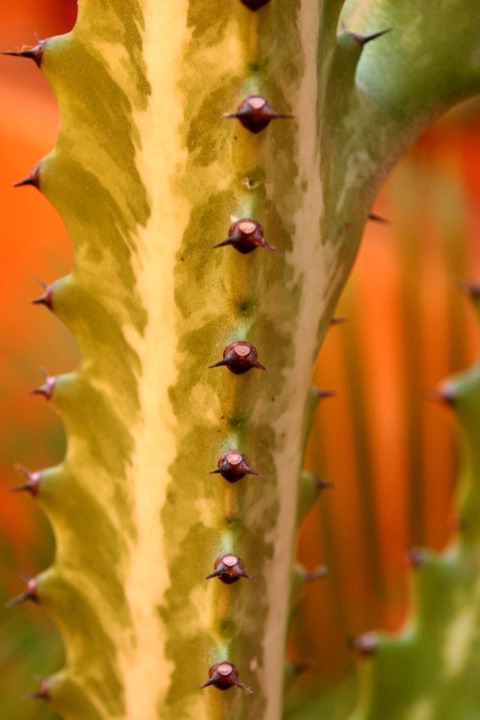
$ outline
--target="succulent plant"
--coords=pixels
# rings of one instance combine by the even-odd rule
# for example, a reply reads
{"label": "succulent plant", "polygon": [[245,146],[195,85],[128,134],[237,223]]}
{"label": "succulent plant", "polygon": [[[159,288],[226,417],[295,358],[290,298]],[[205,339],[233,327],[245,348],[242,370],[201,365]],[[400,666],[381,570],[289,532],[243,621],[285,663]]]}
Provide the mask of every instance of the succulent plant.
{"label": "succulent plant", "polygon": [[[42,682],[38,693],[66,720],[278,719],[282,713],[287,629],[303,586],[325,574],[294,566],[294,537],[324,484],[304,468],[304,453],[315,411],[326,393],[311,385],[313,367],[382,180],[423,129],[444,110],[480,90],[479,6],[471,0],[395,2],[188,0],[170,5],[151,0],[81,0],[74,30],[13,53],[33,59],[54,88],[63,122],[55,150],[16,185],[34,185],[56,206],[70,232],[77,259],[72,274],[46,287],[41,302],[73,332],[82,355],[75,373],[46,377],[37,390],[60,414],[68,437],[65,459],[57,466],[27,474],[26,486],[47,514],[57,539],[54,564],[28,583],[22,599],[35,600],[60,626],[67,651],[65,668]],[[442,556],[422,555],[418,577],[420,605],[417,624],[395,640],[371,635],[355,641],[362,654],[377,651],[352,719],[444,720],[460,709],[459,720],[477,718],[475,631],[475,495],[470,477],[462,509],[466,521],[457,543]],[[466,430],[470,471],[475,475],[475,370],[451,392]],[[464,640],[449,654],[441,648],[458,631]],[[438,616],[434,611],[440,590],[447,597]],[[300,705],[297,718],[308,717]]]}

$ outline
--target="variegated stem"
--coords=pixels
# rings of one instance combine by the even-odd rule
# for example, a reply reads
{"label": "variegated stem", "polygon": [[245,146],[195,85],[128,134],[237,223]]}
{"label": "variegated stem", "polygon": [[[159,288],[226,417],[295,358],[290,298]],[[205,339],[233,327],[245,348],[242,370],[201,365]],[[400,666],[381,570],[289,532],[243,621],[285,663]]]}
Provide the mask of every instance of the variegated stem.
{"label": "variegated stem", "polygon": [[[379,181],[397,155],[391,150],[385,160],[369,127],[367,147],[359,129],[381,116],[379,101],[355,85],[355,70],[364,45],[346,32],[336,39],[340,2],[273,0],[254,14],[237,0],[159,2],[155,0],[82,0],[78,22],[71,34],[47,41],[41,64],[58,97],[63,123],[56,150],[39,165],[39,186],[65,219],[75,247],[76,265],[71,277],[53,284],[51,309],[71,328],[80,345],[82,360],[76,373],[56,380],[52,400],[65,422],[69,446],[63,465],[43,473],[38,496],[54,527],[58,549],[53,567],[37,580],[38,601],[55,617],[63,631],[67,653],[66,669],[50,679],[47,696],[66,720],[215,720],[278,719],[281,707],[282,677],[299,483],[311,402],[309,386],[313,364],[341,288],[353,260],[363,224]],[[279,113],[294,113],[295,119],[278,119],[259,134],[252,134],[236,120],[222,118],[249,95],[264,95]],[[245,256],[228,247],[211,249],[225,238],[232,218],[250,218],[262,224],[266,240],[281,252],[259,249]],[[223,367],[208,369],[236,339],[253,343],[268,370],[235,375]],[[198,688],[208,679],[208,667],[222,660],[234,663],[254,695]],[[216,557],[226,552],[238,554],[259,583],[207,581]],[[235,485],[209,473],[229,448],[244,453],[261,477],[248,475]],[[392,139],[398,127],[387,106],[385,123]],[[409,140],[427,117],[409,130]]]}
{"label": "variegated stem", "polygon": [[[62,467],[44,476],[40,496],[57,532],[57,562],[39,583],[39,598],[62,625],[67,648],[67,670],[50,684],[51,701],[66,718],[234,718],[279,716],[290,574],[293,552],[297,482],[303,459],[298,439],[314,358],[343,274],[330,247],[319,242],[322,190],[315,104],[319,8],[277,8],[255,16],[239,3],[113,4],[103,9],[97,2],[84,2],[73,34],[48,42],[42,67],[58,95],[63,127],[55,152],[40,166],[41,188],[65,217],[77,251],[74,275],[55,286],[53,308],[79,339],[83,361],[76,374],[58,380],[53,399],[66,425],[69,451]],[[280,120],[257,136],[221,114],[234,110],[245,95],[264,94],[278,111],[296,112],[298,121]],[[248,255],[212,246],[225,238],[232,217],[257,219],[282,255],[260,250]],[[270,371],[236,376],[224,368],[208,369],[233,339],[252,342]],[[234,661],[253,696],[199,689],[214,661]],[[261,582],[256,586],[245,581],[229,586],[205,578],[222,552],[236,552]],[[233,487],[210,472],[226,449],[240,449],[263,477],[248,476]],[[306,276],[312,262],[320,269],[320,276]],[[85,699],[80,706],[72,682]],[[299,135],[305,144],[299,158]]]}

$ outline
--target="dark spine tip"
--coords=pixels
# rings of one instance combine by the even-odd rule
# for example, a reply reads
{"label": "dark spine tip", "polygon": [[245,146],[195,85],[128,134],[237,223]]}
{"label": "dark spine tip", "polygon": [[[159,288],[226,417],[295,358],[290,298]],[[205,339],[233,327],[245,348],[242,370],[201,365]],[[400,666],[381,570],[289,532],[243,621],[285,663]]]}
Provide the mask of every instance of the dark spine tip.
{"label": "dark spine tip", "polygon": [[37,395],[42,395],[48,400],[52,399],[53,394],[58,378],[55,376],[50,376],[43,368],[42,370],[45,380],[45,382],[40,386],[31,390],[30,389],[30,394]]}
{"label": "dark spine tip", "polygon": [[289,668],[294,676],[297,677],[308,671],[313,669],[312,663],[304,663],[296,662],[289,660],[287,660]]}
{"label": "dark spine tip", "polygon": [[480,281],[460,281],[459,284],[460,289],[475,303],[480,300]]}
{"label": "dark spine tip", "polygon": [[35,305],[43,305],[52,311],[53,309],[53,286],[45,284],[42,280],[38,280],[39,284],[44,288],[44,293],[30,302]]}
{"label": "dark spine tip", "polygon": [[232,237],[230,237],[212,246],[212,249],[215,249],[228,246],[229,245],[234,245],[236,240]]}
{"label": "dark spine tip", "polygon": [[199,689],[203,689],[205,688],[216,684],[216,679],[214,678],[212,678],[210,679],[200,686],[199,685]]}
{"label": "dark spine tip", "polygon": [[437,388],[430,391],[426,393],[426,398],[430,400],[443,403],[451,407],[454,407],[457,400],[458,395],[457,391],[451,382],[445,381]]}
{"label": "dark spine tip", "polygon": [[416,569],[420,567],[425,561],[426,557],[426,553],[424,549],[420,548],[412,548],[406,552],[406,557],[408,564],[412,569]]}
{"label": "dark spine tip", "polygon": [[320,491],[322,491],[326,489],[330,489],[334,487],[333,483],[330,481],[316,477],[316,480],[315,480],[317,487]]}
{"label": "dark spine tip", "polygon": [[320,566],[314,570],[310,572],[305,572],[304,577],[306,583],[312,583],[317,581],[327,576],[328,572],[328,568],[325,566]]}
{"label": "dark spine tip", "polygon": [[393,27],[388,28],[378,32],[366,35],[361,35],[348,30],[343,25],[342,29],[343,33],[353,38],[358,44],[362,48],[367,44],[372,41],[392,31]]}
{"label": "dark spine tip", "polygon": [[270,0],[241,0],[241,3],[251,10],[255,11],[266,5],[269,1]]}
{"label": "dark spine tip", "polygon": [[27,700],[43,700],[48,701],[50,698],[50,684],[48,680],[42,680],[40,684],[39,690],[26,696],[24,699]]}
{"label": "dark spine tip", "polygon": [[25,58],[33,60],[40,69],[41,65],[45,48],[46,42],[45,40],[40,40],[36,46],[29,47],[25,47],[18,51],[3,51],[2,54],[9,56]]}
{"label": "dark spine tip", "polygon": [[231,119],[238,119],[242,126],[254,134],[257,134],[267,127],[272,119],[293,119],[294,115],[283,113],[279,113],[274,110],[266,99],[261,96],[253,95],[244,99],[238,107],[236,112],[224,114],[224,118]]}
{"label": "dark spine tip", "polygon": [[326,389],[314,388],[315,391],[317,395],[320,400],[336,397],[337,396],[337,392],[335,390],[331,389]]}
{"label": "dark spine tip", "polygon": [[37,578],[30,578],[26,577],[25,579],[27,587],[25,591],[12,599],[6,603],[5,607],[10,608],[22,603],[26,601],[31,601],[38,604],[38,596],[37,591],[38,587]]}
{"label": "dark spine tip", "polygon": [[40,167],[38,164],[31,172],[27,177],[13,184],[13,188],[14,187],[32,186],[40,190]]}
{"label": "dark spine tip", "polygon": [[208,369],[211,369],[219,367],[228,366],[229,364],[229,360],[225,358],[213,364],[208,366]]}
{"label": "dark spine tip", "polygon": [[347,322],[347,318],[343,316],[336,316],[336,317],[331,318],[330,325],[333,326],[344,324]]}
{"label": "dark spine tip", "polygon": [[368,215],[368,219],[374,222],[376,222],[382,224],[390,224],[390,221],[374,213],[369,213]]}
{"label": "dark spine tip", "polygon": [[220,690],[227,690],[234,686],[241,689],[248,694],[252,694],[252,690],[239,681],[238,676],[238,670],[233,664],[226,661],[216,663],[209,668],[209,680],[202,685],[200,689],[210,686],[214,686]]}
{"label": "dark spine tip", "polygon": [[15,487],[9,489],[9,492],[29,492],[32,496],[36,496],[39,491],[41,480],[41,472],[31,472],[25,467],[21,465],[16,465],[15,469],[24,476],[27,480],[27,482]]}
{"label": "dark spine tip", "polygon": [[350,639],[350,644],[358,653],[361,657],[368,658],[373,656],[378,652],[379,640],[377,634],[372,632],[370,632]]}

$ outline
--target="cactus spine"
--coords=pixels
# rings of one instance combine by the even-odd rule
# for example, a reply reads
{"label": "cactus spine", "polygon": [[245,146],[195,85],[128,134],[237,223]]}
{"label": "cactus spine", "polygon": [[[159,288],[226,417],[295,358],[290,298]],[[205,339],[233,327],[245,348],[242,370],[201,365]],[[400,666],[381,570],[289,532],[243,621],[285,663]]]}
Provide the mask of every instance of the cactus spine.
{"label": "cactus spine", "polygon": [[[425,124],[447,106],[479,90],[475,3],[464,0],[419,8],[412,2],[347,3],[344,19],[356,32],[338,31],[341,0],[260,2],[180,0],[174,5],[146,0],[82,0],[73,32],[44,42],[39,63],[58,98],[63,124],[56,148],[22,184],[36,185],[63,215],[75,245],[76,265],[72,275],[49,286],[47,306],[75,333],[83,358],[76,373],[47,379],[39,389],[62,416],[68,438],[67,454],[60,466],[42,472],[35,491],[53,526],[57,543],[55,563],[35,581],[36,600],[59,622],[67,649],[67,667],[42,686],[42,693],[66,720],[245,719],[277,720],[281,710],[284,661],[295,533],[321,485],[301,470],[311,416],[322,394],[309,387],[313,364],[356,251],[363,225],[381,179]],[[236,556],[259,583],[206,581],[217,558]],[[223,457],[247,456],[251,471],[236,482],[211,472]],[[240,686],[225,694],[205,684]],[[308,574],[296,573],[295,588],[308,579]],[[437,43],[442,28],[449,28],[447,42]],[[256,232],[255,250],[249,253],[248,238]],[[431,57],[421,55],[427,42]]]}

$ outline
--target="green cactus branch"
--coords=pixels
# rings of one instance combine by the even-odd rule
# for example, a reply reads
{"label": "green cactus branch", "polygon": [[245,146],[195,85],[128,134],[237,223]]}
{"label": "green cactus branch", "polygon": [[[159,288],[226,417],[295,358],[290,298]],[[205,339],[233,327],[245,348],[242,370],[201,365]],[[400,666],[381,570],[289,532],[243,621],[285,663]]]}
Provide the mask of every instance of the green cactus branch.
{"label": "green cactus branch", "polygon": [[346,8],[347,31],[338,27],[342,2],[271,0],[255,11],[239,0],[181,0],[173,4],[147,0],[80,0],[78,22],[70,34],[46,40],[39,51],[41,68],[58,98],[63,123],[56,147],[29,178],[58,209],[71,234],[76,256],[74,272],[48,289],[49,307],[76,335],[82,358],[77,372],[52,379],[46,394],[64,422],[69,447],[60,466],[41,472],[38,499],[54,527],[57,547],[54,565],[37,579],[37,600],[60,625],[66,645],[66,667],[43,686],[43,695],[66,720],[247,720],[278,720],[281,714],[287,625],[295,599],[290,591],[296,531],[322,485],[302,470],[304,449],[315,406],[323,395],[310,387],[313,365],[353,260],[372,201],[384,176],[432,117],[480,89],[480,46],[474,30],[480,11],[472,1],[412,3],[375,2]]}
{"label": "green cactus branch", "polygon": [[[420,550],[412,551],[413,578],[412,607],[411,616],[402,631],[396,635],[370,634],[356,641],[361,653],[374,656],[362,668],[362,690],[358,708],[350,720],[374,720],[388,716],[396,720],[446,720],[453,717],[471,720],[479,716],[479,698],[475,679],[480,668],[479,637],[479,533],[478,529],[480,460],[478,441],[480,426],[480,366],[478,361],[472,368],[448,380],[440,389],[440,397],[452,407],[461,430],[462,459],[457,498],[457,534],[442,553]],[[477,307],[479,298],[477,285],[471,285],[469,290]]]}

